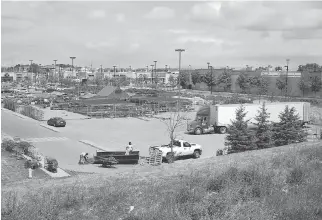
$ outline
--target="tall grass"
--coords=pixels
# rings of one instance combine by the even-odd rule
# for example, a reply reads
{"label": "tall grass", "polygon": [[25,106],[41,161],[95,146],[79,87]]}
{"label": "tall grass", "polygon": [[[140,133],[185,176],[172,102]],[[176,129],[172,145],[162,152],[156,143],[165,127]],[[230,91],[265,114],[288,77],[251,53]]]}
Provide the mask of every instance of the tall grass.
{"label": "tall grass", "polygon": [[[289,154],[279,155],[269,160],[261,161],[246,168],[240,168],[236,165],[220,172],[211,169],[197,170],[189,175],[184,175],[164,178],[159,180],[152,179],[138,180],[131,178],[107,180],[93,186],[82,183],[34,190],[20,198],[16,192],[5,192],[2,196],[2,219],[94,219],[161,220],[178,220],[243,219],[279,219],[284,220],[301,219],[305,220],[322,219],[322,162],[322,147],[315,146],[294,150]],[[130,205],[135,207],[132,212],[128,213]]]}

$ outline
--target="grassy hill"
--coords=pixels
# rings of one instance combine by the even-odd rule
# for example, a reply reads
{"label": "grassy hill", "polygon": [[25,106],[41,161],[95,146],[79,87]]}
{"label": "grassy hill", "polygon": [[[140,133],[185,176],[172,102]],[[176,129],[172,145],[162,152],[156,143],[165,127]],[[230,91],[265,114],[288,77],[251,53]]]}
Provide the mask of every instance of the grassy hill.
{"label": "grassy hill", "polygon": [[[16,182],[2,188],[2,219],[95,219],[160,220],[165,219],[169,220],[248,219],[306,219],[322,219],[322,142],[317,143],[305,143],[281,147],[203,159],[177,161],[173,164],[164,164],[158,167],[148,167],[144,166],[135,173],[122,173],[117,176],[97,174],[82,174],[69,178],[54,180],[33,180],[25,182]],[[130,206],[134,206],[134,210],[128,214]]]}

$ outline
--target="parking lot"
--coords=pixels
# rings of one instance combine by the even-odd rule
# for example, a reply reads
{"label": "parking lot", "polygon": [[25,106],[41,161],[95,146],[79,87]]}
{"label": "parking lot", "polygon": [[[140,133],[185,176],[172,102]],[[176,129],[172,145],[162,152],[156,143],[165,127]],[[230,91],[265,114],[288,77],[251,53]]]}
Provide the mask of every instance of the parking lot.
{"label": "parking lot", "polygon": [[[87,140],[92,142],[107,150],[124,150],[130,140],[133,144],[135,149],[139,150],[141,156],[148,156],[148,151],[149,147],[155,145],[168,144],[170,140],[165,124],[160,119],[154,118],[118,118],[114,119],[98,119],[76,120],[67,120],[67,124],[66,127],[55,128],[60,131],[61,135],[77,140]],[[216,134],[202,135],[198,136],[185,133],[186,129],[186,124],[177,129],[177,138],[186,140],[190,142],[202,145],[203,149],[202,157],[210,157],[216,155],[216,150],[224,147],[224,139],[225,135]],[[186,118],[194,118],[194,111],[186,114]]]}

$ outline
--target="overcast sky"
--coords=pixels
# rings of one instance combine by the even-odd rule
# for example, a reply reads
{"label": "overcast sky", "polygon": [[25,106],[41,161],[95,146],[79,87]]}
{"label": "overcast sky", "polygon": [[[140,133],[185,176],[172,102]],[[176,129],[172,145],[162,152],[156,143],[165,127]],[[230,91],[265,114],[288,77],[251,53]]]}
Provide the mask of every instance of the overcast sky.
{"label": "overcast sky", "polygon": [[295,69],[300,64],[312,62],[322,64],[322,2],[197,2],[80,2],[2,2],[1,17],[2,42],[1,57],[2,65],[18,63],[28,64],[31,58],[37,63],[43,64],[53,64],[52,60],[57,59],[59,63],[71,63],[69,56],[76,56],[75,65],[80,66],[90,65],[91,61],[96,68],[101,64],[105,67],[110,67],[114,65],[140,67],[153,64],[153,60],[157,60],[157,67],[163,67],[167,65],[178,67],[178,54],[174,51],[177,47],[187,49],[182,55],[182,67],[190,65],[194,68],[207,67],[207,62],[211,62],[214,67],[226,66],[237,67],[249,66],[285,65],[286,58],[290,58],[290,66]]}

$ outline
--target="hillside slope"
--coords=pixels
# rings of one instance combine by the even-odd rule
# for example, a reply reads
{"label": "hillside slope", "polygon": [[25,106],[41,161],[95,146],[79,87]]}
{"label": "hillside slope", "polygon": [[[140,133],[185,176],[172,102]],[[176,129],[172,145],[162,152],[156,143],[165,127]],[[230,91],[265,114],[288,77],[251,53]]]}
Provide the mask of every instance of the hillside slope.
{"label": "hillside slope", "polygon": [[[166,219],[307,219],[322,219],[322,213],[322,168],[322,142],[318,143],[305,143],[257,151],[248,152],[204,159],[177,161],[173,164],[164,164],[159,167],[142,166],[134,171],[117,175],[87,174],[59,180],[34,180],[14,183],[9,186],[2,187],[2,219],[121,219]],[[134,209],[131,214],[127,214],[131,205]]]}

